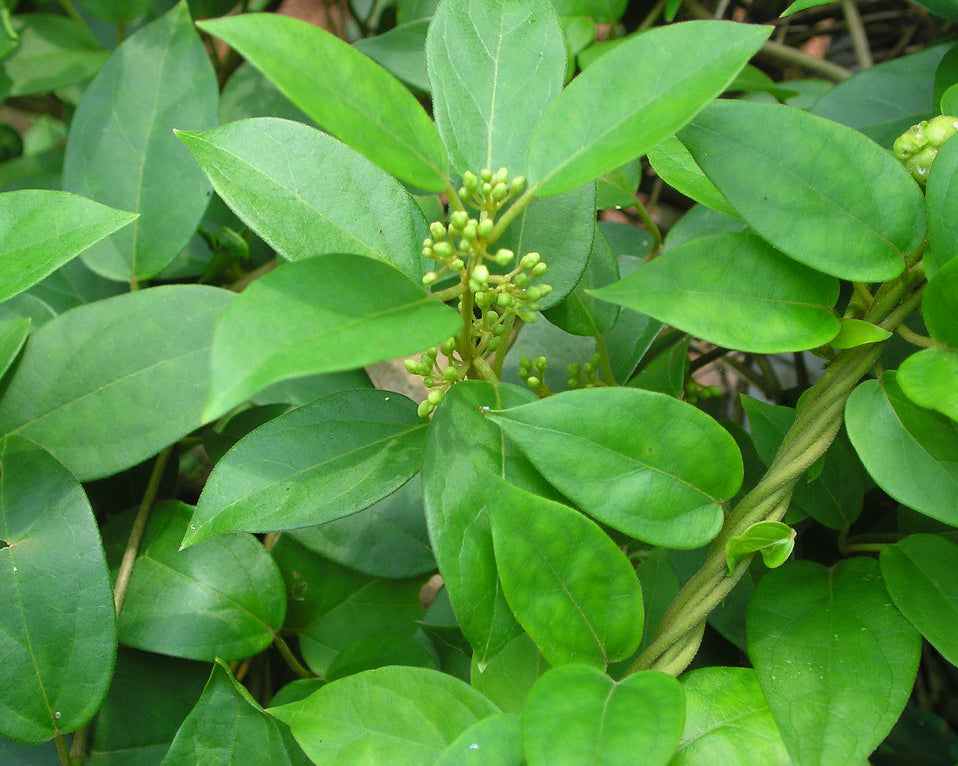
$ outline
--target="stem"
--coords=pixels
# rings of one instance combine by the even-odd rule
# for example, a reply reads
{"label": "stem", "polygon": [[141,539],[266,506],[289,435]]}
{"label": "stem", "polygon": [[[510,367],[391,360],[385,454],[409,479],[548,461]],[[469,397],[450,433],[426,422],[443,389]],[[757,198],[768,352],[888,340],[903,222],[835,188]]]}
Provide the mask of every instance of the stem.
{"label": "stem", "polygon": [[902,324],[897,327],[896,332],[904,339],[908,342],[916,346],[923,348],[947,348],[942,344],[930,337],[923,335],[912,330],[906,325]]}
{"label": "stem", "polygon": [[279,652],[289,667],[295,674],[301,678],[316,678],[317,676],[308,669],[297,659],[284,639],[278,633],[274,635],[273,641]]}
{"label": "stem", "polygon": [[81,766],[85,760],[86,756],[86,742],[89,730],[89,723],[82,726],[74,732],[73,738],[69,754],[70,756],[70,763],[77,766]]}
{"label": "stem", "polygon": [[511,346],[513,338],[513,326],[517,320],[515,314],[509,314],[505,321],[505,330],[500,337],[500,344],[496,351],[492,367],[493,372],[497,379],[501,380],[504,361],[508,348]]}
{"label": "stem", "polygon": [[89,25],[85,19],[80,15],[73,3],[69,0],[59,0],[60,5],[72,20],[86,28],[89,29]]}
{"label": "stem", "polygon": [[63,766],[71,766],[71,762],[70,757],[63,734],[59,731],[56,731],[54,735],[54,741],[56,750],[60,761]]}
{"label": "stem", "polygon": [[767,40],[762,46],[760,53],[786,63],[800,66],[810,71],[839,82],[849,78],[853,73],[845,68],[826,60],[815,57],[783,44]]}
{"label": "stem", "polygon": [[457,191],[450,180],[446,179],[446,193],[448,201],[453,208],[458,211],[465,211],[465,207],[459,196]]}
{"label": "stem", "polygon": [[872,57],[866,32],[861,17],[854,0],[842,0],[841,4],[847,27],[860,69],[866,69],[873,66],[874,62]]}
{"label": "stem", "polygon": [[484,358],[480,356],[475,356],[472,361],[473,366],[479,374],[482,379],[498,387],[500,381],[493,370],[489,365]]}
{"label": "stem", "polygon": [[662,246],[662,238],[660,230],[642,204],[639,201],[634,207],[643,224],[653,239],[653,245],[646,260],[651,260],[657,256]]}
{"label": "stem", "polygon": [[448,288],[431,293],[431,297],[432,297],[444,303],[463,294],[465,291],[465,284],[459,283]]}
{"label": "stem", "polygon": [[148,484],[132,527],[118,572],[114,588],[114,596],[116,616],[119,617],[126,594],[138,550],[167,463],[172,452],[172,444],[159,453],[149,479]]}
{"label": "stem", "polygon": [[503,234],[506,229],[518,215],[524,211],[532,201],[539,186],[529,187],[505,212],[496,222],[486,241],[487,246],[493,244]]}
{"label": "stem", "polygon": [[596,347],[599,357],[603,380],[607,385],[612,386],[618,385],[613,373],[607,345],[604,336],[601,332],[597,332],[594,336],[596,341]]}

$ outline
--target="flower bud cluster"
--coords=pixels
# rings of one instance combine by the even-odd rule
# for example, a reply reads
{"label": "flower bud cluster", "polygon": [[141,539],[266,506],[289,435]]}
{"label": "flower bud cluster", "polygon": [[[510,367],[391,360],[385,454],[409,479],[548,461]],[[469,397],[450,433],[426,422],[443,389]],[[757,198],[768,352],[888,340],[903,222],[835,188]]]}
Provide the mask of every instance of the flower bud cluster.
{"label": "flower bud cluster", "polygon": [[519,372],[519,377],[541,398],[547,397],[551,393],[545,379],[545,374],[548,367],[547,357],[541,356],[531,360],[526,356],[520,357]]}
{"label": "flower bud cluster", "polygon": [[[431,389],[426,399],[419,404],[418,413],[420,417],[426,417],[440,404],[446,392],[452,385],[460,380],[463,374],[462,365],[452,358],[455,345],[455,338],[449,338],[437,347],[432,348],[421,354],[418,362],[411,359],[406,359],[404,365],[407,371],[413,374],[422,376],[424,387]],[[440,363],[438,355],[440,351],[447,357],[448,363],[445,367]]]}
{"label": "flower bud cluster", "polygon": [[685,385],[685,401],[691,404],[696,404],[697,402],[722,397],[722,391],[719,387],[712,385],[708,386],[704,386],[693,378],[689,378]]}
{"label": "flower bud cluster", "polygon": [[568,379],[567,384],[570,389],[600,387],[606,385],[602,380],[600,376],[600,356],[598,353],[593,356],[591,360],[580,365],[579,363],[570,364],[567,368]]}
{"label": "flower bud cluster", "polygon": [[940,147],[958,131],[958,116],[940,115],[929,121],[923,121],[911,127],[896,139],[893,146],[893,152],[911,174],[923,187],[926,183],[930,169]]}

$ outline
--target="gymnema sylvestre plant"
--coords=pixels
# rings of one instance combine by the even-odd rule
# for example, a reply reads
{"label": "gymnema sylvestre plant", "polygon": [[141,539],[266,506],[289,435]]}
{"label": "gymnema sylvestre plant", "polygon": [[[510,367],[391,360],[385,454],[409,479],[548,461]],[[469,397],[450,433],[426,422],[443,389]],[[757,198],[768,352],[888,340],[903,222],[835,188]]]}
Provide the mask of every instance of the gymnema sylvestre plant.
{"label": "gymnema sylvestre plant", "polygon": [[[2,62],[8,96],[73,91],[77,99],[65,145],[0,164],[7,191],[0,199],[0,758],[4,763],[177,764],[831,764],[892,763],[896,752],[955,748],[935,700],[955,689],[958,629],[958,140],[958,49],[937,46],[846,79],[807,109],[750,64],[772,27],[712,20],[670,23],[601,45],[574,65],[582,28],[615,21],[627,4],[492,0],[398,3],[398,27],[351,44],[305,22],[266,12],[192,21],[230,8],[181,3],[127,26],[146,11],[90,1],[83,9],[127,36],[108,56],[76,17],[4,13],[12,39]],[[698,202],[663,241],[642,207],[646,228],[597,219],[597,211],[633,205],[643,156],[666,183]],[[429,392],[421,402],[371,384],[364,367],[398,356]],[[78,63],[70,75],[16,58],[50,28]],[[864,120],[842,108],[881,84],[884,71],[902,87]],[[747,376],[753,397],[691,377],[711,361]],[[742,408],[749,427],[716,416],[721,402]]]}

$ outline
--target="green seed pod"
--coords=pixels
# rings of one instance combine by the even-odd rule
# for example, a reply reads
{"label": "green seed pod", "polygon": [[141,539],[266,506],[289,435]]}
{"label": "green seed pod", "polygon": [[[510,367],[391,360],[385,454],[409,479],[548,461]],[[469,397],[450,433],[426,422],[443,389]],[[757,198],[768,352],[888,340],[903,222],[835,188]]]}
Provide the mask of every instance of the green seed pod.
{"label": "green seed pod", "polygon": [[422,283],[428,286],[434,284],[438,279],[438,275],[435,271],[430,271],[425,274],[422,278]]}
{"label": "green seed pod", "polygon": [[474,192],[478,187],[479,180],[475,174],[467,170],[463,175],[463,186],[470,192]]}
{"label": "green seed pod", "polygon": [[434,410],[434,405],[426,399],[419,404],[417,410],[419,417],[426,417]]}
{"label": "green seed pod", "polygon": [[445,393],[441,390],[434,390],[429,392],[427,399],[430,403],[436,406],[441,403],[441,402]]}
{"label": "green seed pod", "polygon": [[546,357],[541,356],[534,359],[533,365],[540,373],[545,371],[547,368],[548,362]]}
{"label": "green seed pod", "polygon": [[464,229],[467,224],[469,219],[468,214],[464,211],[454,211],[450,217],[450,222],[455,228],[460,230]]}
{"label": "green seed pod", "polygon": [[491,233],[494,227],[494,222],[490,219],[486,218],[478,223],[477,230],[478,235],[484,239],[488,237]]}
{"label": "green seed pod", "polygon": [[529,252],[520,260],[520,268],[524,270],[530,270],[540,263],[541,257],[538,252]]}
{"label": "green seed pod", "polygon": [[534,277],[540,276],[546,272],[548,268],[547,264],[540,262],[533,267],[530,274]]}
{"label": "green seed pod", "polygon": [[445,239],[446,233],[446,229],[441,222],[435,221],[430,224],[430,231],[434,240],[439,242]]}
{"label": "green seed pod", "polygon": [[458,372],[453,366],[449,366],[443,370],[443,378],[448,382],[456,382],[458,379]]}
{"label": "green seed pod", "polygon": [[499,266],[505,266],[511,263],[514,258],[514,252],[506,248],[502,248],[495,253],[494,260]]}
{"label": "green seed pod", "polygon": [[498,183],[492,188],[491,193],[492,198],[497,201],[502,201],[508,194],[508,188],[505,183]]}

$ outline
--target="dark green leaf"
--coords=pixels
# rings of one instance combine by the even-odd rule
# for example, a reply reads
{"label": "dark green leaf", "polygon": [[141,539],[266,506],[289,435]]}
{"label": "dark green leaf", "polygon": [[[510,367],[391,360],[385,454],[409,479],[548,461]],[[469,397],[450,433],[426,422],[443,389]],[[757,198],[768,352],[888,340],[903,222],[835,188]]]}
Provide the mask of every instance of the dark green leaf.
{"label": "dark green leaf", "polygon": [[229,77],[220,95],[219,110],[219,120],[221,125],[243,119],[259,117],[272,117],[303,122],[311,125],[311,120],[295,106],[258,70],[250,64],[244,62]]}
{"label": "dark green leaf", "polygon": [[415,637],[392,632],[363,636],[346,645],[330,664],[325,674],[326,681],[331,681],[364,671],[390,665],[399,665],[437,669],[437,660],[434,652]]}
{"label": "dark green leaf", "polygon": [[29,318],[24,319],[8,320],[0,321],[0,380],[16,358],[26,339],[29,332],[31,322]]}
{"label": "dark green leaf", "polygon": [[620,313],[618,307],[596,299],[586,292],[590,289],[599,288],[617,281],[619,277],[618,263],[604,235],[597,230],[591,255],[587,266],[575,290],[560,303],[545,313],[546,318],[566,331],[576,335],[593,336],[602,334],[608,331],[615,325]]}
{"label": "dark green leaf", "polygon": [[930,348],[912,355],[905,360],[898,372],[898,382],[902,390],[913,402],[921,407],[936,410],[958,422],[958,351]]}
{"label": "dark green leaf", "polygon": [[354,47],[382,66],[396,77],[418,91],[429,92],[429,84],[427,71],[425,45],[429,22],[423,19],[406,24],[401,24],[382,34],[357,40],[353,43]]}
{"label": "dark green leaf", "polygon": [[925,198],[927,210],[929,248],[939,266],[958,256],[958,141],[948,141],[939,150],[929,172]]}

